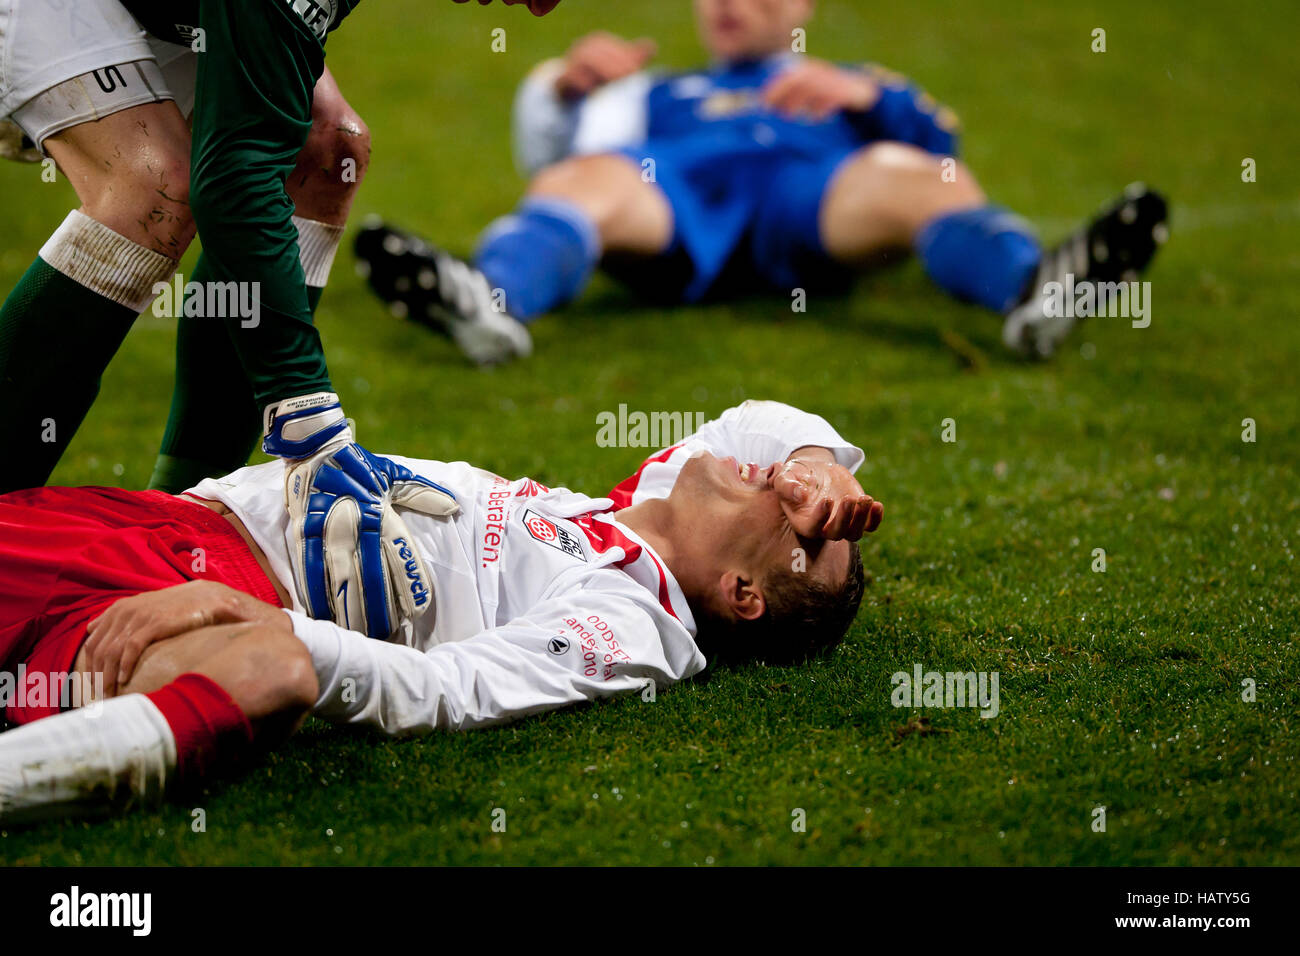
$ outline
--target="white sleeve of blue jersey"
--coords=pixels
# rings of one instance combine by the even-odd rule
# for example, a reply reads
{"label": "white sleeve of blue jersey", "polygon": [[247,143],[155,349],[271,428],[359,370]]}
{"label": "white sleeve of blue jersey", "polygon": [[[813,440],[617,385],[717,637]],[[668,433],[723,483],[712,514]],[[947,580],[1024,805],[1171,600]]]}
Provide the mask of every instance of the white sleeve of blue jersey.
{"label": "white sleeve of blue jersey", "polygon": [[637,73],[608,84],[578,103],[567,103],[555,92],[555,82],[563,68],[563,60],[551,59],[541,63],[531,71],[522,83],[515,97],[512,122],[515,163],[521,172],[529,176],[569,156],[608,152],[644,142],[647,129],[648,94],[652,85],[652,76],[646,72]]}
{"label": "white sleeve of blue jersey", "polygon": [[578,119],[579,105],[565,102],[555,91],[555,81],[563,68],[563,60],[551,59],[538,64],[521,83],[514,102],[512,124],[515,163],[521,172],[530,176],[570,154]]}
{"label": "white sleeve of blue jersey", "polygon": [[782,461],[800,447],[809,446],[825,447],[833,453],[838,463],[855,473],[865,459],[863,451],[846,440],[822,417],[780,402],[759,400],[748,400],[727,410],[718,418],[706,423],[686,442],[719,457],[734,456],[738,461],[764,465]]}
{"label": "white sleeve of blue jersey", "polygon": [[[312,714],[332,722],[362,725],[396,736],[487,726],[597,698],[664,687],[702,670],[705,660],[683,626],[676,635],[666,613],[616,588],[582,587],[544,601],[525,616],[462,641],[440,644],[423,653],[407,646],[373,640],[328,621],[317,621],[290,611],[295,632],[311,652],[319,684],[319,697]],[[630,580],[622,588],[638,588]]]}
{"label": "white sleeve of blue jersey", "polygon": [[608,152],[642,144],[647,136],[649,94],[655,78],[650,72],[642,71],[610,83],[585,98],[580,107],[573,136],[572,151],[576,156]]}

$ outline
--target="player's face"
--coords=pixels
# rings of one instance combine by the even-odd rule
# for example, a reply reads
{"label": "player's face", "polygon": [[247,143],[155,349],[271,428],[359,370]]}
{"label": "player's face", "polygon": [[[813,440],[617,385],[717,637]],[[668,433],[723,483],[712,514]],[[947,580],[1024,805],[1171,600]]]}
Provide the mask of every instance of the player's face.
{"label": "player's face", "polygon": [[780,464],[761,465],[703,454],[687,460],[671,493],[700,549],[717,556],[718,565],[743,568],[760,584],[769,570],[778,566],[788,569],[802,568],[827,580],[841,581],[848,570],[850,542],[844,540],[828,542],[801,538],[790,525],[777,490],[781,468]]}
{"label": "player's face", "polygon": [[726,60],[757,58],[791,48],[791,31],[804,22],[811,11],[812,0],[694,0],[699,30],[703,44],[714,57]]}

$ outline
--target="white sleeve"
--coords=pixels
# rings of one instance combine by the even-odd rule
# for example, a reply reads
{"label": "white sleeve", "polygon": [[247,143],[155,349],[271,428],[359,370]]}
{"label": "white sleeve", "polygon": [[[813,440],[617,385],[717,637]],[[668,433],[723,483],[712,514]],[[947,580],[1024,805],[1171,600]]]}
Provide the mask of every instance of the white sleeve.
{"label": "white sleeve", "polygon": [[377,641],[327,621],[318,621],[290,611],[295,633],[311,652],[319,684],[319,697],[312,714],[334,722],[369,726],[392,736],[474,728],[507,721],[588,700],[655,687],[662,688],[702,670],[705,661],[684,628],[671,640],[662,635],[669,622],[656,619],[655,610],[613,590],[583,588],[546,600],[525,616],[462,641],[440,644],[423,653],[407,646]]}
{"label": "white sleeve", "polygon": [[555,81],[564,66],[561,59],[549,59],[537,65],[523,80],[515,97],[512,122],[515,163],[520,172],[530,176],[570,154],[578,119],[579,104],[565,102],[555,91]]}
{"label": "white sleeve", "polygon": [[749,400],[724,412],[719,418],[709,421],[686,441],[693,451],[704,450],[719,457],[734,456],[738,461],[765,465],[785,460],[792,452],[803,446],[819,446],[830,450],[839,464],[856,473],[865,459],[864,451],[847,441],[822,417],[779,402],[758,400]]}
{"label": "white sleeve", "polygon": [[653,81],[652,73],[642,71],[607,84],[585,98],[579,111],[572,141],[572,152],[577,155],[609,152],[643,143],[647,135],[648,125],[648,100]]}
{"label": "white sleeve", "polygon": [[512,124],[515,162],[520,171],[531,176],[540,170],[569,156],[607,152],[644,142],[647,129],[648,95],[653,81],[649,72],[640,72],[610,83],[575,104],[566,102],[555,92],[555,81],[564,67],[559,58],[544,61],[532,70],[521,84],[514,102]]}

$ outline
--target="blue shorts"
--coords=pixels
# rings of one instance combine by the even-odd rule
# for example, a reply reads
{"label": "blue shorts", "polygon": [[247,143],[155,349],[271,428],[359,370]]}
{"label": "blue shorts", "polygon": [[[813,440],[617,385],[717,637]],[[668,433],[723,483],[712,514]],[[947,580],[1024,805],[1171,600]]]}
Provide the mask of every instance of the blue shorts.
{"label": "blue shorts", "polygon": [[789,293],[794,288],[821,288],[844,284],[851,271],[830,258],[821,244],[818,218],[826,187],[842,163],[857,150],[838,150],[815,156],[776,149],[756,149],[753,142],[704,144],[694,138],[685,142],[650,143],[621,151],[659,185],[674,213],[674,235],[670,246],[657,257],[611,257],[605,264],[610,273],[657,298],[685,302],[748,291]]}

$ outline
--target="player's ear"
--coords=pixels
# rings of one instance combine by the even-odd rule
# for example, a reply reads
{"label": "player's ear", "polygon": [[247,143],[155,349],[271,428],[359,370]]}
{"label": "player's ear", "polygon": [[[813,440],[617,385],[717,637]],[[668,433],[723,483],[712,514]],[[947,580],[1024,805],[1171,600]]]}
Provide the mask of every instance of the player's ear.
{"label": "player's ear", "polygon": [[724,605],[739,619],[752,620],[760,618],[766,610],[765,598],[756,583],[738,571],[730,570],[723,573],[719,581],[720,596]]}

